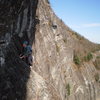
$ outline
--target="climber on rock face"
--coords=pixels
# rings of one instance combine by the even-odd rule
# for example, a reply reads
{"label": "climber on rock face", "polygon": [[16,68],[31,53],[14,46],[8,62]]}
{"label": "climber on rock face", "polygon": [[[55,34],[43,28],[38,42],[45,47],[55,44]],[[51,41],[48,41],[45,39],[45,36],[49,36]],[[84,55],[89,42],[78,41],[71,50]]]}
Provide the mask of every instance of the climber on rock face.
{"label": "climber on rock face", "polygon": [[30,65],[32,65],[32,49],[30,45],[29,46],[27,41],[24,41],[23,44],[23,52],[24,53],[20,54],[20,58],[25,60],[27,64],[28,63]]}

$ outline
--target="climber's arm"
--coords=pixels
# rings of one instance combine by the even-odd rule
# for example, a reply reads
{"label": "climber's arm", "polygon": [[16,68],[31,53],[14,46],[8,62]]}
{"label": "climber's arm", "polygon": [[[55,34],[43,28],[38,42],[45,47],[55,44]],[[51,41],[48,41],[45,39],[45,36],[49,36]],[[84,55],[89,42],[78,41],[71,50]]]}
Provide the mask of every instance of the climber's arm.
{"label": "climber's arm", "polygon": [[25,55],[20,55],[21,60],[22,59],[26,57]]}

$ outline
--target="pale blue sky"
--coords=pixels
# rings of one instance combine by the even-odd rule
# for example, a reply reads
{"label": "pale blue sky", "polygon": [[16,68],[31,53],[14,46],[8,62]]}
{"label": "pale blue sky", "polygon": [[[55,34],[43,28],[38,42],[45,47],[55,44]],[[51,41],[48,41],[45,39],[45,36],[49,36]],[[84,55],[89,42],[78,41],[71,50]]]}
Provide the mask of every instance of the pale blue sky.
{"label": "pale blue sky", "polygon": [[53,9],[57,16],[65,22],[65,24],[66,24],[75,31],[92,41],[98,43],[100,43],[100,0],[50,0],[51,5]]}

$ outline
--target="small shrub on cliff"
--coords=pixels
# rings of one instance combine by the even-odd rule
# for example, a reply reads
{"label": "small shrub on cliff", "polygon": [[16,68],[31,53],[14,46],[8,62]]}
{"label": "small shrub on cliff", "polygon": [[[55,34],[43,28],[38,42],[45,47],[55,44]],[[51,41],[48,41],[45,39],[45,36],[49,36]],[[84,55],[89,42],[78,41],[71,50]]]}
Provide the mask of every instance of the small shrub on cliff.
{"label": "small shrub on cliff", "polygon": [[69,82],[66,86],[66,88],[68,96],[70,95],[70,86]]}
{"label": "small shrub on cliff", "polygon": [[73,59],[75,64],[80,65],[81,62],[79,57],[76,55],[74,55],[74,59]]}
{"label": "small shrub on cliff", "polygon": [[87,56],[84,56],[84,61],[90,61],[93,57],[92,53],[88,53]]}
{"label": "small shrub on cliff", "polygon": [[95,74],[94,78],[95,76],[95,81],[98,82],[99,80],[99,74],[97,74],[99,73]]}
{"label": "small shrub on cliff", "polygon": [[92,53],[88,53],[87,58],[88,61],[90,61],[93,57]]}

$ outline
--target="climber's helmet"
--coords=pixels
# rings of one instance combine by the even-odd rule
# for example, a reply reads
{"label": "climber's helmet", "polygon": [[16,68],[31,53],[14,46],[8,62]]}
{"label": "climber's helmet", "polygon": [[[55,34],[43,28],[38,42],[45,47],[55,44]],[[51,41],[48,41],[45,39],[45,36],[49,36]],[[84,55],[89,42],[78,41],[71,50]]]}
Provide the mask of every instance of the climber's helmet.
{"label": "climber's helmet", "polygon": [[23,43],[23,47],[26,47],[28,45],[28,41],[24,41]]}

